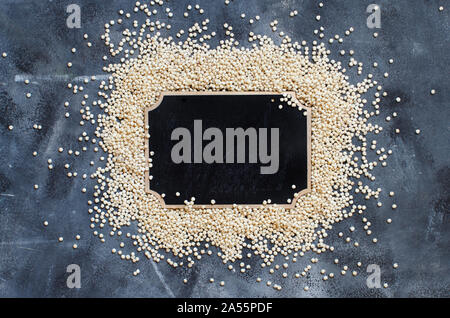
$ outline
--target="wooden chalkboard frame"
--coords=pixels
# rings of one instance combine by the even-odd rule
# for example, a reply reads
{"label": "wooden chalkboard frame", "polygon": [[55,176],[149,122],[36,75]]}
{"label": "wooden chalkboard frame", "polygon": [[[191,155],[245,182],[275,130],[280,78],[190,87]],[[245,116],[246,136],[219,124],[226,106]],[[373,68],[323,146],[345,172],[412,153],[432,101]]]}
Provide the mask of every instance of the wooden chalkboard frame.
{"label": "wooden chalkboard frame", "polygon": [[[290,209],[294,208],[300,197],[310,192],[311,192],[311,145],[312,141],[311,136],[311,108],[300,103],[297,98],[295,92],[288,91],[282,92],[240,92],[218,91],[213,92],[207,91],[203,92],[181,91],[174,92],[168,91],[166,92],[161,92],[159,98],[155,104],[146,108],[144,116],[145,143],[144,148],[146,161],[145,180],[145,191],[155,196],[163,208],[172,209],[183,209],[187,206],[183,204],[170,205],[165,203],[164,198],[157,192],[150,189],[150,170],[148,158],[150,153],[149,140],[147,136],[149,132],[148,126],[149,112],[155,109],[161,105],[165,96],[207,95],[280,95],[287,94],[291,96],[301,108],[305,110],[307,114],[307,188],[295,193],[290,204],[236,204],[239,206],[243,206],[253,208],[259,208],[265,206],[275,206]],[[202,209],[208,209],[232,208],[235,203],[231,203],[227,204],[196,204],[192,205],[193,208]]]}

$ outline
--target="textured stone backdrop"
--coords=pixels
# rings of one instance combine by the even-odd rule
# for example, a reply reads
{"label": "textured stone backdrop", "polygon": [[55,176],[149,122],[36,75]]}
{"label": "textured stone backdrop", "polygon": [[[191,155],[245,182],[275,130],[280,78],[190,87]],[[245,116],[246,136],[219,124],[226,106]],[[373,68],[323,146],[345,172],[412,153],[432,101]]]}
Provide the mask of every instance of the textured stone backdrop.
{"label": "textured stone backdrop", "polygon": [[[79,114],[72,107],[70,120],[65,119],[63,102],[73,94],[65,87],[64,78],[82,75],[101,74],[101,58],[105,50],[98,37],[104,23],[116,17],[117,9],[131,9],[132,1],[93,1],[1,0],[0,5],[0,52],[8,52],[8,57],[0,60],[0,296],[107,297],[227,297],[307,297],[326,296],[335,297],[448,296],[450,263],[449,206],[450,173],[449,166],[449,124],[450,120],[449,89],[450,60],[449,55],[449,2],[441,0],[378,0],[381,10],[382,25],[375,40],[366,25],[366,7],[375,0],[345,0],[323,1],[325,6],[319,9],[317,1],[234,0],[227,8],[221,0],[169,1],[176,15],[171,22],[174,31],[187,26],[193,20],[180,17],[188,3],[199,3],[211,21],[209,29],[221,33],[224,22],[233,25],[237,39],[244,43],[251,26],[239,17],[246,12],[246,22],[251,16],[260,15],[262,20],[253,27],[253,32],[271,34],[269,22],[275,19],[279,21],[278,31],[283,31],[295,40],[305,40],[309,43],[316,38],[312,31],[323,24],[327,39],[353,26],[356,31],[341,44],[328,44],[338,59],[338,49],[355,50],[355,58],[367,66],[376,61],[379,65],[378,69],[368,68],[379,80],[384,72],[389,72],[389,78],[381,81],[390,96],[382,102],[381,115],[375,120],[383,123],[385,130],[377,137],[379,144],[394,151],[386,168],[377,168],[375,185],[383,189],[382,200],[385,204],[379,209],[371,200],[366,214],[372,224],[373,235],[369,237],[364,233],[359,215],[337,225],[331,233],[337,251],[322,255],[307,279],[282,279],[279,272],[275,278],[255,264],[252,276],[229,272],[216,257],[205,258],[190,271],[169,268],[168,264],[156,264],[143,258],[138,265],[120,261],[110,250],[120,242],[114,237],[103,244],[91,234],[86,195],[79,190],[84,183],[81,178],[67,179],[57,147],[78,149],[76,138],[84,130],[92,128],[78,126]],[[382,281],[390,284],[388,289],[367,289],[365,267],[372,263],[381,265]],[[74,160],[74,156],[67,159],[80,174],[93,172],[89,162],[102,156],[90,150]],[[67,289],[66,284],[66,266],[73,263],[81,265],[82,289]],[[82,24],[80,29],[67,29],[66,24],[66,6],[72,3],[81,5]],[[364,263],[356,278],[349,273],[342,278],[332,260],[337,257],[353,271],[358,261]],[[351,236],[361,244],[358,249],[336,237],[339,231],[347,232],[352,224],[358,229]],[[255,282],[256,276],[283,283],[283,290],[279,292]],[[290,275],[308,265],[312,255],[308,254],[289,267]],[[320,268],[334,272],[337,277],[326,282],[321,281]],[[57,161],[54,171],[48,171],[46,163],[48,157]],[[225,287],[208,283],[210,277],[227,282]],[[88,33],[94,47],[86,49],[83,33]],[[388,123],[383,119],[396,110],[400,116]],[[81,234],[78,250],[72,249],[75,234]],[[24,75],[32,76],[32,83],[27,86],[23,84]],[[289,18],[289,12],[295,9],[299,11],[298,17]],[[141,274],[135,278],[131,272],[140,267]],[[42,124],[42,130],[32,130],[33,124]],[[65,65],[71,59],[75,65],[69,70]],[[394,213],[389,206],[394,202],[399,206]],[[388,197],[389,190],[397,192],[393,199]],[[398,136],[392,131],[399,127],[402,132]],[[385,221],[389,216],[394,220],[390,226]],[[64,243],[56,243],[59,236],[64,236]],[[371,237],[378,237],[378,245],[371,242]],[[75,46],[78,50],[74,57],[70,51]],[[310,292],[302,291],[305,285],[310,285]],[[439,5],[447,6],[443,12],[438,11]],[[394,262],[400,263],[398,269],[391,268]],[[47,219],[50,225],[45,229],[42,224]],[[437,95],[429,95],[432,88],[436,89]],[[38,151],[39,157],[33,158],[32,151]],[[33,189],[34,183],[40,185],[38,192]],[[29,100],[25,96],[26,91],[33,94]],[[319,23],[315,19],[316,14],[322,15]],[[394,102],[397,96],[401,97],[402,103]],[[393,65],[388,64],[389,58],[396,60]],[[14,125],[14,131],[8,131],[8,125]],[[420,136],[413,132],[421,128]],[[181,283],[184,278],[190,281],[186,284]],[[87,90],[91,96],[96,90]]]}

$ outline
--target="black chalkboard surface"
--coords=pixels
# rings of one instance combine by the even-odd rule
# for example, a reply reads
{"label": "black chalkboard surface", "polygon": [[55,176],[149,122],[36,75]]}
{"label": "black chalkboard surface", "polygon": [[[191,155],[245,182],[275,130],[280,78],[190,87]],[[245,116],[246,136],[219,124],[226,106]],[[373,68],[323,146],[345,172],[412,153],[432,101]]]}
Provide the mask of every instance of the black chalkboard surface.
{"label": "black chalkboard surface", "polygon": [[[261,205],[265,200],[272,204],[292,206],[296,199],[309,190],[310,182],[310,110],[304,106],[300,108],[289,105],[282,94],[269,93],[164,93],[159,103],[145,112],[149,135],[147,156],[152,159],[147,177],[147,190],[157,195],[166,207],[173,208],[182,206],[194,196],[196,205],[228,206],[233,204],[250,205]],[[265,150],[264,141],[268,145]]]}

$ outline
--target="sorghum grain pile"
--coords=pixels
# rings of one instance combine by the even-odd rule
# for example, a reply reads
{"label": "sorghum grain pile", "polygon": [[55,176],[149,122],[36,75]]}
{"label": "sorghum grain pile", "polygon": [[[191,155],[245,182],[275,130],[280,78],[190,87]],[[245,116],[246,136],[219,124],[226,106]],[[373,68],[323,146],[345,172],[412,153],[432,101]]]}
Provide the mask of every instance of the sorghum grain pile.
{"label": "sorghum grain pile", "polygon": [[[206,34],[208,20],[192,25],[185,41],[177,42],[172,38],[146,32],[152,28],[149,20],[138,28],[137,21],[131,30],[127,29],[123,32],[123,39],[113,44],[109,35],[113,22],[105,25],[106,32],[102,37],[110,50],[110,56],[118,60],[103,69],[110,74],[109,80],[101,83],[99,95],[105,99],[100,105],[104,112],[98,117],[96,135],[103,140],[99,144],[108,155],[106,165],[91,176],[99,181],[94,190],[94,200],[89,202],[97,217],[92,227],[110,225],[112,236],[136,221],[139,232],[131,236],[138,251],[157,262],[164,259],[174,267],[185,265],[189,267],[205,253],[211,254],[210,247],[216,246],[224,263],[241,259],[245,249],[261,257],[263,267],[271,265],[277,255],[310,250],[320,253],[331,248],[324,241],[333,224],[365,210],[365,206],[354,203],[352,192],[363,193],[367,199],[379,196],[380,189],[372,190],[364,182],[376,179],[370,172],[378,162],[369,162],[366,156],[369,149],[366,138],[369,132],[378,133],[382,128],[367,122],[374,113],[366,110],[364,94],[377,83],[368,77],[355,85],[350,84],[343,65],[329,58],[330,52],[324,45],[314,42],[310,48],[306,43],[293,42],[287,35],[283,37],[282,44],[276,45],[269,37],[249,33],[250,48],[241,47],[232,37],[232,31],[216,48],[206,44],[216,33]],[[312,191],[302,196],[292,210],[267,203],[270,198],[257,209],[235,204],[233,208],[196,208],[190,200],[183,209],[164,209],[157,198],[145,191],[145,169],[152,169],[151,159],[144,156],[148,141],[145,131],[144,110],[157,102],[161,93],[166,91],[295,92],[298,102],[312,108]],[[136,253],[121,258],[137,261]],[[358,64],[353,58],[350,67]]]}

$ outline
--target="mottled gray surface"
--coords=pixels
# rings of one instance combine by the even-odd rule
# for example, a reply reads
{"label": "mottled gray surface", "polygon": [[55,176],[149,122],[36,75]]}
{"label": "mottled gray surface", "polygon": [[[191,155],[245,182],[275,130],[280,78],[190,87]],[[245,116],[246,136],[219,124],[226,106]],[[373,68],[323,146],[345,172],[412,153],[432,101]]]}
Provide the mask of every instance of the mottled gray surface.
{"label": "mottled gray surface", "polygon": [[[72,297],[90,296],[123,297],[264,297],[304,297],[325,296],[336,297],[449,296],[449,189],[450,185],[449,154],[449,78],[450,70],[449,47],[449,1],[419,0],[378,1],[382,11],[382,27],[376,40],[372,36],[373,31],[366,27],[366,6],[374,1],[324,1],[325,5],[321,10],[315,1],[236,0],[226,8],[222,0],[202,0],[198,1],[211,21],[210,30],[222,31],[221,26],[225,21],[233,25],[237,38],[243,42],[251,27],[238,16],[244,11],[249,16],[261,15],[261,21],[252,27],[255,32],[272,34],[267,23],[278,18],[279,28],[295,40],[314,40],[313,30],[323,25],[327,39],[353,26],[356,32],[342,44],[329,45],[336,59],[340,49],[354,49],[356,59],[368,65],[375,61],[380,65],[377,69],[369,68],[390,94],[382,103],[382,113],[376,120],[384,123],[385,129],[377,139],[385,147],[394,150],[386,168],[377,169],[375,187],[382,187],[383,207],[377,208],[372,200],[365,215],[373,223],[372,230],[380,243],[374,245],[362,229],[361,215],[356,216],[335,226],[328,240],[336,247],[336,251],[319,257],[319,264],[315,265],[306,279],[282,279],[280,271],[272,276],[255,265],[250,275],[228,272],[216,257],[205,258],[191,270],[169,268],[166,264],[156,264],[143,259],[138,265],[121,261],[109,251],[119,243],[118,239],[109,239],[104,245],[91,234],[86,195],[80,192],[81,186],[91,184],[78,177],[71,180],[64,176],[64,163],[69,161],[80,174],[93,172],[89,162],[100,157],[92,149],[76,158],[56,153],[59,146],[80,150],[81,146],[75,139],[84,130],[92,131],[92,126],[80,127],[78,107],[81,96],[74,96],[56,76],[67,75],[71,78],[80,75],[101,74],[101,57],[105,48],[97,38],[103,24],[116,16],[117,8],[131,9],[131,1],[77,1],[82,7],[82,29],[67,29],[65,7],[73,1],[1,0],[0,5],[0,52],[8,51],[8,57],[0,60],[0,297],[35,296]],[[339,273],[340,268],[331,262],[336,256],[353,271],[358,261],[364,263],[356,278],[348,274],[326,282],[321,281],[320,268]],[[389,289],[367,289],[365,268],[369,263],[380,264],[382,272],[382,282],[389,282]],[[67,289],[66,284],[66,266],[73,263],[81,265],[82,289]],[[194,19],[180,18],[186,0],[169,2],[177,17],[172,20],[173,30],[178,30]],[[339,230],[349,235],[348,227],[355,224],[356,230],[351,237],[361,243],[358,249],[336,237]],[[257,276],[282,284],[283,290],[278,292],[254,281]],[[312,256],[308,254],[288,269],[291,275],[306,266]],[[14,80],[17,74],[33,75],[35,80],[28,86]],[[70,119],[65,119],[63,102],[70,97],[72,102]],[[87,32],[95,46],[88,50],[82,37]],[[389,123],[383,122],[385,117],[396,110],[400,116]],[[227,282],[225,287],[208,283],[210,277]],[[82,236],[77,250],[71,249],[76,233]],[[49,157],[55,161],[55,169],[49,172],[46,163]],[[288,14],[293,9],[300,11],[297,17],[289,19]],[[69,59],[75,63],[69,73],[66,64]],[[43,125],[41,131],[31,129],[34,123]],[[395,201],[399,207],[394,213],[389,207]],[[131,275],[137,267],[142,273],[137,277]],[[92,97],[95,93],[94,84],[87,91]],[[401,128],[401,135],[392,133],[395,127]],[[74,57],[70,51],[73,46],[79,50]],[[397,194],[390,199],[387,194],[392,189]],[[431,88],[438,90],[434,97],[429,94]],[[446,6],[444,12],[438,12],[438,5]],[[384,221],[391,216],[394,222],[389,225]],[[397,271],[392,268],[393,262],[400,263]],[[383,72],[389,72],[389,79],[382,79]],[[59,236],[64,236],[64,243],[56,243]],[[322,16],[319,24],[314,18],[318,13]],[[45,219],[51,224],[46,228],[41,224]],[[312,286],[309,292],[302,291],[305,285]],[[390,57],[396,61],[392,66],[387,63]],[[394,102],[397,95],[403,99],[401,103]],[[33,190],[34,183],[41,185],[38,191]],[[33,94],[30,99],[25,98],[26,91]],[[413,132],[418,128],[423,131],[418,136]],[[14,125],[14,131],[8,131],[8,125]],[[188,284],[182,284],[182,278],[188,278]],[[33,158],[32,153],[39,151],[38,157]]]}

